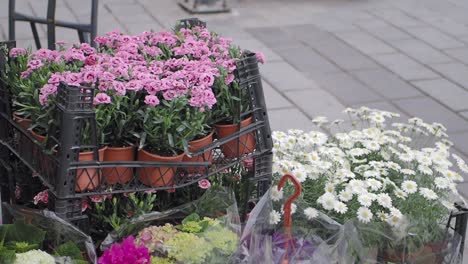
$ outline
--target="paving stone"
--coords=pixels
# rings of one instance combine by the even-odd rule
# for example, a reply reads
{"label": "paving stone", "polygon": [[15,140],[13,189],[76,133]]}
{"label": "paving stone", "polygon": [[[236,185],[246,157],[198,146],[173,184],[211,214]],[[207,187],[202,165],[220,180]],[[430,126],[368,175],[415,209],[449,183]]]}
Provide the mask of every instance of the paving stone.
{"label": "paving stone", "polygon": [[468,65],[468,48],[461,48],[459,49],[450,49],[444,50],[445,53],[458,60]]}
{"label": "paving stone", "polygon": [[163,30],[162,26],[157,23],[158,22],[152,21],[154,22],[140,23],[127,23],[123,24],[123,27],[125,27],[128,34],[139,34],[143,32],[144,31],[152,31],[150,30],[157,32]]}
{"label": "paving stone", "polygon": [[264,27],[262,28],[255,28],[247,29],[247,32],[251,33],[255,37],[263,42],[268,46],[274,50],[278,48],[284,49],[287,48],[292,48],[297,47],[302,45],[297,40],[293,38],[283,31],[276,27]]}
{"label": "paving stone", "polygon": [[291,91],[285,92],[286,96],[299,107],[302,111],[306,113],[308,117],[312,119],[318,116],[327,116],[331,120],[338,119],[342,119],[346,117],[342,112],[345,108],[335,97],[326,91],[319,89],[313,90]]}
{"label": "paving stone", "polygon": [[468,34],[468,28],[466,25],[459,23],[455,21],[450,18],[441,16],[430,16],[424,18],[424,21],[429,24],[438,29],[441,31],[456,37],[463,36],[467,36]]}
{"label": "paving stone", "polygon": [[355,32],[337,33],[336,35],[344,41],[355,48],[366,54],[371,54],[390,53],[395,52],[395,49],[378,39],[367,33],[360,31]]}
{"label": "paving stone", "polygon": [[436,78],[439,76],[429,69],[410,58],[403,54],[399,53],[389,54],[374,55],[373,58],[378,62],[402,78],[406,80],[431,79]]}
{"label": "paving stone", "polygon": [[278,91],[296,90],[311,89],[315,89],[319,88],[317,84],[312,80],[307,78],[300,72],[292,67],[292,66],[285,62],[272,62],[266,64],[262,66],[261,71],[262,76]]}
{"label": "paving stone", "polygon": [[383,96],[389,99],[399,99],[407,97],[421,96],[422,95],[417,89],[401,79],[396,75],[389,71],[384,69],[376,69],[374,70],[366,70],[353,72],[352,74],[356,77],[362,82]]}
{"label": "paving stone", "polygon": [[424,64],[429,64],[446,63],[453,62],[453,59],[439,51],[433,48],[429,45],[422,41],[417,39],[408,39],[395,41],[390,42],[391,45],[407,55],[420,62]]}
{"label": "paving stone", "polygon": [[450,36],[432,27],[408,27],[404,29],[412,35],[426,42],[432,46],[439,49],[444,49],[464,47],[465,45],[461,42]]}
{"label": "paving stone", "polygon": [[414,18],[409,16],[400,10],[396,9],[389,8],[387,9],[375,9],[370,11],[370,12],[388,22],[398,27],[409,27],[420,26],[424,25],[422,22]]}
{"label": "paving stone", "polygon": [[347,73],[336,73],[332,74],[324,74],[316,80],[320,85],[323,89],[331,93],[337,97],[341,102],[347,106],[359,103],[375,101],[378,101],[382,99],[379,95],[369,88],[364,84],[357,80]]}
{"label": "paving stone", "polygon": [[468,130],[468,122],[436,101],[429,97],[421,97],[419,98],[414,98],[397,100],[393,101],[396,106],[401,109],[411,117],[418,117],[423,119],[427,122],[438,122],[444,124],[447,128],[449,133],[462,132]]}
{"label": "paving stone", "polygon": [[263,79],[262,84],[266,103],[268,110],[282,108],[293,107],[292,103],[288,100],[281,94],[272,87],[269,83],[264,80]]}
{"label": "paving stone", "polygon": [[399,40],[412,38],[412,36],[398,28],[378,19],[374,19],[372,20],[367,20],[356,22],[358,26],[376,37],[385,41]]}
{"label": "paving stone", "polygon": [[301,25],[297,26],[284,27],[284,30],[289,32],[293,36],[312,48],[322,55],[336,64],[341,68],[346,70],[367,69],[379,67],[375,62],[357,50],[337,38],[332,34],[321,30],[311,25]]}
{"label": "paving stone", "polygon": [[455,84],[445,79],[436,79],[432,80],[427,80],[412,82],[413,84],[424,92],[428,94],[436,100],[440,102],[449,108],[455,111],[465,110],[468,109],[468,91],[467,91]]}
{"label": "paving stone", "polygon": [[338,72],[341,70],[332,63],[313,50],[312,48],[304,46],[299,47],[291,48],[276,51],[282,58],[293,66],[298,70],[302,72],[317,72],[321,73]]}
{"label": "paving stone", "polygon": [[316,126],[312,123],[310,119],[296,108],[288,108],[286,109],[282,109],[272,110],[268,112],[270,122],[271,130],[274,131],[286,131],[293,128],[300,129],[305,130],[303,131],[317,130]]}
{"label": "paving stone", "polygon": [[325,14],[323,15],[319,15],[313,16],[310,20],[311,22],[319,28],[326,31],[331,32],[340,32],[355,31],[357,28],[350,23],[349,22],[341,21],[339,17],[330,16],[329,14]]}
{"label": "paving stone", "polygon": [[[105,8],[114,15],[116,19],[122,23],[134,23],[153,22],[153,20],[140,5],[130,4],[104,4]],[[175,24],[175,19],[174,22]]]}
{"label": "paving stone", "polygon": [[[468,139],[468,131],[464,131],[466,132],[456,133],[449,133],[449,140],[453,142],[455,147],[462,153],[465,155],[468,155],[468,143],[467,145]],[[466,160],[467,161],[468,163],[468,160]]]}
{"label": "paving stone", "polygon": [[467,89],[468,89],[468,67],[460,63],[449,63],[451,64],[446,64],[432,65],[431,67],[445,77],[457,83],[463,87]]}
{"label": "paving stone", "polygon": [[250,38],[248,39],[234,39],[234,44],[251,51],[256,52],[258,51],[263,53],[267,62],[275,61],[279,61],[283,59],[274,51],[269,48],[264,44],[258,40],[254,38]]}

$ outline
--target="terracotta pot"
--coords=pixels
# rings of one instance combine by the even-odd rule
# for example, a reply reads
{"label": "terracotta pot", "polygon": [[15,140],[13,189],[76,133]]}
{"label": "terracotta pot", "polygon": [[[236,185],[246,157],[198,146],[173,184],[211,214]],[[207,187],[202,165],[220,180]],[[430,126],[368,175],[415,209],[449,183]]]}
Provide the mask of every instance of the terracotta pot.
{"label": "terracotta pot", "polygon": [[[220,147],[226,158],[232,158],[244,155],[253,152],[255,148],[256,144],[254,134],[253,132],[246,134],[242,135],[239,137],[227,142]],[[228,125],[220,124],[215,125],[217,133],[219,139],[229,136],[239,131],[239,124],[226,124]],[[253,123],[253,117],[252,116],[242,121],[241,120],[240,128],[244,128]]]}
{"label": "terracotta pot", "polygon": [[[108,184],[113,184],[118,183],[122,184],[126,183],[130,181],[133,175],[133,168],[129,167],[111,167],[107,168],[103,168],[102,171],[104,177],[105,177]],[[127,147],[108,147],[105,152],[104,157],[104,161],[134,161],[134,152],[135,146],[129,146]]]}
{"label": "terracotta pot", "polygon": [[[175,173],[177,169],[176,167],[148,167],[139,169],[139,180],[144,184],[153,187],[161,187],[168,186],[172,184]],[[179,162],[183,160],[185,153],[175,156],[162,156],[148,152],[144,150],[140,150],[138,153],[138,161],[168,162]]]}
{"label": "terracotta pot", "polygon": [[32,120],[31,119],[27,119],[20,116],[15,113],[13,113],[13,120],[22,128],[26,130],[27,130],[32,122]]}
{"label": "terracotta pot", "polygon": [[[196,151],[213,143],[213,140],[214,130],[206,136],[200,139],[189,142],[189,150],[191,153],[196,152]],[[204,162],[209,161],[210,163],[213,159],[212,150],[208,150],[201,154],[194,156],[190,157],[186,156],[184,157],[183,161],[190,162]],[[204,167],[188,167],[187,170],[191,173],[198,172],[202,173],[206,170],[205,169]]]}
{"label": "terracotta pot", "polygon": [[44,143],[46,138],[47,137],[39,134],[38,134],[32,130],[29,131],[32,137],[36,140],[41,143]]}
{"label": "terracotta pot", "polygon": [[[75,192],[82,192],[88,190],[93,190],[99,186],[101,181],[100,179],[101,173],[99,169],[93,168],[89,168],[85,169],[76,169],[76,175]],[[95,160],[93,150],[88,152],[83,152],[79,153],[79,161],[91,161]],[[103,160],[107,146],[103,148],[99,149],[98,154],[99,161]]]}

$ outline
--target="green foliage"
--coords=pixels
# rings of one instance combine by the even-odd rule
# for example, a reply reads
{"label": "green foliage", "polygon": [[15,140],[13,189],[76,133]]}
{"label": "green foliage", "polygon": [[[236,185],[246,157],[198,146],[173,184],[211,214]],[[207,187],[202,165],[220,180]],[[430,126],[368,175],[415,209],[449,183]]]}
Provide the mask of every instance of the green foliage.
{"label": "green foliage", "polygon": [[16,258],[16,253],[14,250],[8,249],[2,246],[1,248],[0,246],[0,264],[9,264],[14,263],[14,262]]}
{"label": "green foliage", "polygon": [[59,256],[67,256],[74,260],[76,264],[77,263],[81,263],[78,261],[85,261],[81,252],[77,245],[73,242],[71,241],[67,241],[67,242],[61,245],[57,248],[56,247],[54,255]]}
{"label": "green foliage", "polygon": [[189,264],[197,264],[206,263],[213,249],[212,245],[205,240],[192,233],[185,233],[181,232],[181,233],[176,234],[173,238],[168,240],[165,244],[169,249],[168,256],[174,259],[178,262]]}
{"label": "green foliage", "polygon": [[175,261],[172,260],[167,258],[153,257],[151,257],[151,264],[175,264]]}
{"label": "green foliage", "polygon": [[138,136],[140,140],[140,149],[146,147],[150,151],[159,154],[169,154],[167,153],[178,154],[182,150],[189,154],[188,142],[208,133],[209,129],[207,122],[208,115],[192,107],[187,107],[189,99],[185,96],[181,96],[171,101],[162,100],[160,105],[154,107],[148,106],[138,111],[139,118],[141,121],[142,128],[138,130],[142,132]]}
{"label": "green foliage", "polygon": [[214,227],[216,228],[211,228],[202,234],[202,237],[208,241],[213,247],[216,250],[225,257],[229,256],[234,253],[237,247],[239,240],[238,235],[224,227]]}

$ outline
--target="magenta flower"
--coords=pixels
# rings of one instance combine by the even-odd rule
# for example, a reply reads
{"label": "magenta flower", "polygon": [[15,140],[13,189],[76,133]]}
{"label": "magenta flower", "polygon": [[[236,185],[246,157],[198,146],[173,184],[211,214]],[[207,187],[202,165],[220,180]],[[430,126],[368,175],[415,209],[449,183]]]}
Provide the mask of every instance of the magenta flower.
{"label": "magenta flower", "polygon": [[265,55],[261,52],[257,52],[255,53],[256,55],[257,61],[263,64],[264,64],[266,60],[265,59]]}
{"label": "magenta flower", "polygon": [[198,181],[198,186],[203,189],[207,189],[211,187],[211,185],[210,181],[206,179],[203,179]]}
{"label": "magenta flower", "polygon": [[111,99],[107,94],[103,93],[97,93],[93,101],[95,105],[105,104],[109,104],[111,103]]}
{"label": "magenta flower", "polygon": [[13,58],[15,58],[21,55],[24,55],[28,52],[23,48],[12,48],[10,51],[9,56]]}
{"label": "magenta flower", "polygon": [[91,205],[88,199],[87,198],[83,198],[85,199],[82,199],[81,211],[83,212],[87,210],[87,209],[91,209]]}
{"label": "magenta flower", "polygon": [[146,104],[153,107],[159,104],[160,102],[157,96],[153,95],[147,95],[145,98],[145,104]]}
{"label": "magenta flower", "polygon": [[110,249],[104,251],[103,255],[98,259],[98,263],[101,264],[150,264],[150,256],[148,248],[143,245],[139,246],[135,245],[135,241],[133,236],[129,236],[122,241],[122,243],[116,243],[112,245]]}
{"label": "magenta flower", "polygon": [[38,193],[34,198],[34,204],[36,205],[40,202],[45,203],[43,204],[47,204],[48,202],[48,190],[44,190],[44,191]]}

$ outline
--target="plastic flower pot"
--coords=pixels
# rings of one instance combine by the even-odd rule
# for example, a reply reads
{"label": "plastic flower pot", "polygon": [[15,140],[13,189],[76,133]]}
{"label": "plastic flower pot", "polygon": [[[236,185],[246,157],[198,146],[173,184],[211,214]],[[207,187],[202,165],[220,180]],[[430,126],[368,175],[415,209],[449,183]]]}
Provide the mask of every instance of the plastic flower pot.
{"label": "plastic flower pot", "polygon": [[[132,168],[126,167],[110,167],[108,168],[103,168],[102,172],[108,184],[115,184],[117,183],[124,184],[130,181],[133,175]],[[108,147],[105,152],[104,157],[104,162],[117,161],[134,161],[134,154],[135,146],[129,146],[127,147]]]}
{"label": "plastic flower pot", "polygon": [[[255,138],[253,132],[245,134],[227,142],[220,147],[225,157],[229,158],[233,158],[241,156],[253,152],[256,146]],[[215,126],[219,140],[220,139],[227,137],[239,131],[239,124],[216,124]],[[253,118],[252,116],[240,122],[240,128],[244,128],[253,123]]]}
{"label": "plastic flower pot", "polygon": [[13,113],[13,120],[22,128],[26,130],[30,125],[33,122],[31,121],[33,120],[24,118],[19,115],[15,113]]}
{"label": "plastic flower pot", "polygon": [[[192,153],[213,143],[213,140],[214,130],[206,136],[200,139],[189,142],[189,151]],[[213,159],[212,150],[208,150],[201,154],[194,156],[190,157],[186,156],[184,157],[183,161],[190,162],[204,162],[209,161],[210,163]],[[199,172],[202,173],[204,172],[205,168],[201,167],[188,167],[187,170],[191,173]]]}
{"label": "plastic flower pot", "polygon": [[38,134],[32,130],[29,131],[32,137],[36,140],[41,143],[44,143],[46,138],[47,137],[39,134]]}
{"label": "plastic flower pot", "polygon": [[[101,179],[100,181],[101,174],[100,170],[95,168],[88,168],[84,169],[77,169],[76,174],[75,192],[82,192],[88,190],[93,190],[100,186]],[[89,151],[87,152],[81,152],[79,155],[79,162],[86,161],[91,161],[95,160],[93,151]],[[99,161],[103,161],[107,147],[99,149],[98,154]]]}
{"label": "plastic flower pot", "polygon": [[[177,167],[162,167],[148,167],[139,169],[139,180],[144,184],[148,186],[155,187],[161,187],[168,186],[172,184],[173,180]],[[139,150],[138,155],[138,161],[168,162],[181,162],[185,155],[185,153],[175,156],[162,156],[155,154],[149,152],[144,150]]]}

